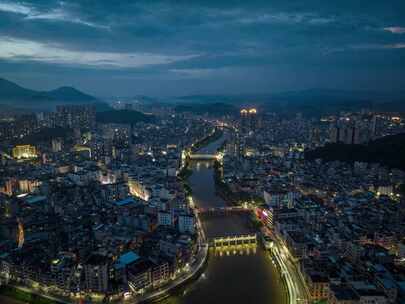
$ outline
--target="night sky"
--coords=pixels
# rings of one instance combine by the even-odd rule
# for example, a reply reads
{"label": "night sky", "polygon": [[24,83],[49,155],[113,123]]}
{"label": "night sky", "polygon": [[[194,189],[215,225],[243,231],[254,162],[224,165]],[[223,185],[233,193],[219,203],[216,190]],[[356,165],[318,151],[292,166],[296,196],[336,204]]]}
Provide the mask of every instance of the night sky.
{"label": "night sky", "polygon": [[63,85],[71,85],[98,96],[127,96],[139,94],[159,96],[202,94],[266,93],[314,88],[397,91],[405,87],[405,0],[368,1],[352,0],[256,1],[252,0],[238,1],[152,1],[100,1],[8,1],[0,0],[0,76],[34,89],[50,89]]}

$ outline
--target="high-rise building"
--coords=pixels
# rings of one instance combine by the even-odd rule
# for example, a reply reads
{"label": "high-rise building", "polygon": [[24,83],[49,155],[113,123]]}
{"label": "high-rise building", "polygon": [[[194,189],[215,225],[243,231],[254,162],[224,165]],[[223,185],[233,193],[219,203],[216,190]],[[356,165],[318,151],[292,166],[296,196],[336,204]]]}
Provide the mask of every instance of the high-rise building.
{"label": "high-rise building", "polygon": [[340,129],[336,126],[332,126],[330,129],[330,141],[333,143],[337,143],[339,140],[339,133]]}
{"label": "high-rise building", "polygon": [[171,212],[160,211],[159,213],[158,211],[158,225],[161,226],[172,226],[173,224],[173,216]]}
{"label": "high-rise building", "polygon": [[108,290],[108,279],[109,281],[108,272],[109,265],[108,258],[102,255],[98,254],[92,254],[86,262],[84,266],[85,278],[85,286],[88,291],[104,293]]}
{"label": "high-rise building", "polygon": [[60,152],[62,149],[62,140],[59,138],[55,138],[57,139],[52,139],[52,152],[57,153],[55,152]]}
{"label": "high-rise building", "polygon": [[354,134],[354,127],[350,126],[343,128],[344,132],[344,139],[342,141],[346,144],[353,144]]}
{"label": "high-rise building", "polygon": [[35,115],[21,115],[9,119],[9,120],[0,123],[0,139],[9,139],[16,138],[20,139],[38,130],[39,125],[38,124],[37,119]]}
{"label": "high-rise building", "polygon": [[56,123],[60,126],[64,127],[73,128],[95,128],[95,119],[96,113],[94,105],[64,105],[62,106],[57,106],[57,111],[56,115],[58,119]]}
{"label": "high-rise building", "polygon": [[320,132],[319,128],[313,128],[312,130],[311,128],[310,139],[311,143],[315,144],[319,144],[321,140]]}
{"label": "high-rise building", "polygon": [[17,118],[16,123],[16,130],[20,138],[32,133],[33,132],[38,129],[38,124],[36,115],[32,114],[28,114],[26,115],[22,115]]}
{"label": "high-rise building", "polygon": [[373,115],[372,119],[371,120],[370,129],[370,133],[371,139],[373,139],[377,137],[380,132],[381,128],[381,118],[377,115]]}
{"label": "high-rise building", "polygon": [[257,111],[254,107],[250,109],[242,109],[240,112],[240,119],[241,119],[240,123],[241,131],[245,133],[254,132],[257,130],[258,126],[258,122]]}
{"label": "high-rise building", "polygon": [[179,215],[178,220],[178,228],[180,233],[184,233],[186,232],[194,234],[195,230],[195,220],[194,216],[188,215]]}

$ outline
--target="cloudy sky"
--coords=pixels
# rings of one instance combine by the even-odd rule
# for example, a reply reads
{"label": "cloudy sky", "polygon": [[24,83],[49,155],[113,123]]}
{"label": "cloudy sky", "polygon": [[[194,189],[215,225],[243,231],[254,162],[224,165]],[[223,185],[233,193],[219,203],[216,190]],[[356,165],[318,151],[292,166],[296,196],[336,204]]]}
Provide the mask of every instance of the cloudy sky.
{"label": "cloudy sky", "polygon": [[34,89],[48,89],[63,85],[71,85],[99,96],[128,96],[138,94],[161,96],[195,94],[264,93],[313,88],[322,88],[366,90],[373,89],[397,91],[405,87],[405,0],[339,0],[335,1],[317,0],[267,0],[223,1],[219,0],[137,1],[102,0],[68,1],[41,0],[31,1],[0,0],[0,77],[4,77]]}

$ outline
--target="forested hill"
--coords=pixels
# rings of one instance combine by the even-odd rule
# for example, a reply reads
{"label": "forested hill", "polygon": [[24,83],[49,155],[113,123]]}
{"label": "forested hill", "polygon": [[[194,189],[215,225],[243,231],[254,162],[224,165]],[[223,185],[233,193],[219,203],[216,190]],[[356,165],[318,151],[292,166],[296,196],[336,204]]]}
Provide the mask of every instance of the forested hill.
{"label": "forested hill", "polygon": [[307,160],[322,159],[326,161],[333,161],[337,160],[341,161],[352,162],[358,161],[372,163],[379,163],[394,168],[405,170],[405,133],[401,134],[388,136],[375,140],[366,145],[351,145],[340,143],[328,144],[322,147],[306,152],[305,157]]}

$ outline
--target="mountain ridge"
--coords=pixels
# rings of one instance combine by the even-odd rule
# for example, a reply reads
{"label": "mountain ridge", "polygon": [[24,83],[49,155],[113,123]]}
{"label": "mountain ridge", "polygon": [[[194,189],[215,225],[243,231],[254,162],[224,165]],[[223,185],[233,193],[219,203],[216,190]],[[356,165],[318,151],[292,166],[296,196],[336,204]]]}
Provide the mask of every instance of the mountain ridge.
{"label": "mountain ridge", "polygon": [[87,94],[73,87],[65,86],[60,87],[53,90],[45,91],[37,91],[26,88],[4,78],[0,78],[0,105],[38,110],[52,109],[58,105],[65,104],[81,104],[90,103],[95,104],[97,109],[108,109],[109,107],[105,102],[93,96]]}
{"label": "mountain ridge", "polygon": [[[199,105],[204,104],[228,104],[236,107],[249,106],[258,106],[266,110],[282,113],[300,112],[306,115],[323,115],[336,113],[340,111],[357,111],[364,108],[378,111],[405,112],[405,90],[394,92],[363,90],[345,90],[310,88],[312,89],[279,92],[273,93],[243,94],[195,94],[173,97],[166,100],[158,99],[143,95],[135,96],[127,100],[139,99],[140,103],[155,103],[159,100],[162,103],[182,105],[193,104]],[[49,109],[61,104],[75,104],[94,103],[98,111],[110,110],[109,106],[101,100],[70,86],[64,86],[48,91],[38,91],[26,88],[4,78],[0,78],[0,106],[4,106],[36,110]]]}

